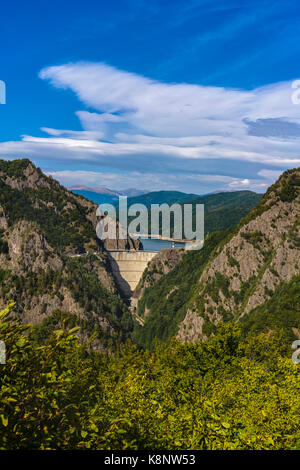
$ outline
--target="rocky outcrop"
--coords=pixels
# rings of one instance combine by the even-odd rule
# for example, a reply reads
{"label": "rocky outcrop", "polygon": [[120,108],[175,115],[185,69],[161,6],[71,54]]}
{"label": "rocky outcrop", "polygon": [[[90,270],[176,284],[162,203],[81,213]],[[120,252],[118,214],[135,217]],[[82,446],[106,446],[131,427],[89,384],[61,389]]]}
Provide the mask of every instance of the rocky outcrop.
{"label": "rocky outcrop", "polygon": [[[225,318],[239,319],[270,298],[281,282],[289,282],[292,278],[300,273],[300,169],[284,173],[277,183],[271,187],[261,202],[237,228],[226,242],[217,248],[214,256],[204,269],[198,283],[198,288],[191,307],[179,327],[178,338],[184,341],[207,337],[203,331],[203,324],[211,323],[215,324]],[[203,318],[201,322],[196,321],[196,316]]]}
{"label": "rocky outcrop", "polygon": [[[270,187],[257,206],[235,227],[223,232],[214,232],[206,237],[203,248],[199,250],[186,251],[175,268],[165,274],[161,263],[156,267],[154,258],[152,262],[152,271],[150,276],[146,271],[134,295],[135,299],[136,314],[142,321],[137,329],[136,337],[141,345],[153,347],[156,340],[164,340],[176,336],[182,342],[204,340],[214,333],[218,322],[242,322],[252,328],[251,318],[258,318],[259,326],[278,321],[269,317],[264,321],[264,307],[272,309],[272,303],[285,288],[295,292],[300,273],[300,169],[294,169],[284,173],[274,185]],[[282,324],[290,329],[299,325],[291,312],[286,312],[287,317],[282,319]]]}
{"label": "rocky outcrop", "polygon": [[177,336],[178,340],[184,343],[191,342],[195,343],[201,339],[204,340],[208,338],[203,334],[203,330],[204,318],[199,316],[197,312],[190,310],[188,310],[186,315],[183,321],[179,325]]}
{"label": "rocky outcrop", "polygon": [[180,248],[175,248],[171,249],[164,249],[157,253],[148,264],[148,265],[144,272],[142,277],[134,291],[132,296],[135,300],[132,302],[136,305],[138,301],[142,296],[144,292],[147,287],[154,286],[159,280],[163,276],[169,273],[180,261],[184,253],[184,249]]}
{"label": "rocky outcrop", "polygon": [[61,269],[63,264],[61,259],[55,252],[46,240],[44,236],[39,233],[39,230],[36,224],[25,221],[20,221],[6,231],[6,238],[8,242],[9,250],[9,260],[6,264],[6,267],[16,274],[25,273],[29,271],[36,272],[46,267],[55,270]]}
{"label": "rocky outcrop", "polygon": [[23,160],[24,164],[24,168],[22,169],[22,173],[8,174],[4,171],[0,171],[0,178],[4,183],[8,185],[12,188],[22,191],[26,188],[30,188],[35,189],[39,187],[50,189],[51,186],[49,181],[41,171],[41,170],[37,168],[28,160]]}
{"label": "rocky outcrop", "polygon": [[[82,328],[80,337],[86,339],[96,331],[94,344],[98,350],[107,350],[107,345],[119,340],[130,331],[130,314],[120,295],[119,289],[112,274],[105,246],[115,249],[128,248],[132,250],[141,248],[139,243],[129,239],[119,244],[117,240],[108,240],[103,244],[97,239],[96,230],[98,219],[96,215],[98,205],[68,191],[52,178],[46,176],[28,160],[18,160],[13,162],[0,161],[0,188],[1,194],[0,217],[0,308],[12,299],[16,302],[15,313],[23,322],[37,324],[48,318],[57,310],[75,315]],[[128,315],[125,329],[121,324],[123,315]]]}

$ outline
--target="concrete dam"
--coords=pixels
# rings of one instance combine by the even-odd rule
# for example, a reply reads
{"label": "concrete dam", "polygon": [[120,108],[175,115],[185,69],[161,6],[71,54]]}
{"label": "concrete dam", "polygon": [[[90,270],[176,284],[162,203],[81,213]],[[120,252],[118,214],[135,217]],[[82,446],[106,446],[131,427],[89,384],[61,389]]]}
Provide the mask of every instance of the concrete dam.
{"label": "concrete dam", "polygon": [[109,258],[113,274],[120,288],[126,297],[130,297],[133,291],[137,285],[141,277],[149,262],[158,252],[142,251],[118,251],[108,251]]}

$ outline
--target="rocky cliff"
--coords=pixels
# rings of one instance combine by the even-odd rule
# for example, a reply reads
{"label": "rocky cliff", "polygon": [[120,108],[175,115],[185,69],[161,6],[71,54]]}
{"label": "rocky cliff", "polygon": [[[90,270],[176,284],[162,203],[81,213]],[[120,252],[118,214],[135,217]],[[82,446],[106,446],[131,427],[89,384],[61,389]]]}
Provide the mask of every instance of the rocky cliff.
{"label": "rocky cliff", "polygon": [[[143,340],[143,335],[156,335],[160,338],[164,337],[161,325],[163,320],[165,331],[176,335],[183,342],[207,338],[214,330],[215,325],[220,321],[239,321],[251,315],[252,311],[267,302],[282,287],[282,283],[289,284],[300,274],[300,169],[286,171],[275,184],[271,186],[259,203],[235,228],[221,234],[214,234],[208,237],[201,251],[193,254],[186,254],[173,271],[159,281],[152,291],[150,287],[144,293],[140,303],[141,309],[148,312],[144,333],[141,329],[137,335]],[[188,272],[188,265],[193,266],[193,275]],[[160,303],[157,297],[159,291]]]}
{"label": "rocky cliff", "polygon": [[132,327],[132,323],[128,309],[120,297],[110,268],[105,248],[119,249],[123,247],[139,248],[138,242],[133,240],[106,240],[103,244],[96,236],[97,219],[96,215],[97,205],[67,190],[50,177],[46,176],[28,160],[17,160],[12,162],[0,161],[0,308],[9,300],[16,300],[15,313],[25,322],[36,324],[48,320],[58,309],[76,316],[82,327],[82,334],[84,338],[96,332],[94,345],[101,349],[127,335]]}

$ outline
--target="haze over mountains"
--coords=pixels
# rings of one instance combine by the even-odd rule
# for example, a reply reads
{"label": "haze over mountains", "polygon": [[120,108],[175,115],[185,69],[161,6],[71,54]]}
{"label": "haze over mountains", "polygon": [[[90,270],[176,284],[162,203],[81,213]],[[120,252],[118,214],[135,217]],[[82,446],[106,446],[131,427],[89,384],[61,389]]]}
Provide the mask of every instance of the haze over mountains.
{"label": "haze over mountains", "polygon": [[67,188],[76,194],[80,194],[90,200],[99,204],[104,203],[112,203],[118,200],[119,196],[123,196],[132,197],[139,196],[147,193],[148,191],[141,190],[133,188],[131,188],[120,191],[115,190],[104,187],[97,187],[93,188],[82,185],[73,185]]}

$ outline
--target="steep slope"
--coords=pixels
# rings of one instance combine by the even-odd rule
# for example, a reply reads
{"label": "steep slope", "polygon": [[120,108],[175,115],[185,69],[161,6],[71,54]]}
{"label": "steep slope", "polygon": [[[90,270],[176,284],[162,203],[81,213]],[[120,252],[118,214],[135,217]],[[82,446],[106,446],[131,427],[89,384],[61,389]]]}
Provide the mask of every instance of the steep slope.
{"label": "steep slope", "polygon": [[98,349],[102,349],[126,337],[132,327],[132,321],[127,307],[118,294],[117,288],[111,273],[105,248],[107,244],[113,248],[125,247],[138,248],[138,242],[131,240],[106,240],[104,244],[98,240],[95,229],[97,222],[96,211],[97,205],[68,191],[52,178],[48,178],[28,160],[18,160],[10,162],[0,161],[0,306],[11,300],[16,300],[15,313],[25,322],[37,324],[54,315],[57,309],[76,315],[82,327],[81,335],[84,339],[95,332],[96,339],[94,343]]}
{"label": "steep slope", "polygon": [[[210,195],[198,197],[190,201],[185,202],[192,204],[194,208],[196,204],[204,204],[205,218],[205,234],[207,234],[215,231],[226,230],[238,224],[242,218],[246,216],[255,205],[258,204],[263,195],[251,191],[243,190],[245,191],[222,192]],[[195,208],[193,211],[193,218],[195,218]]]}
{"label": "steep slope", "polygon": [[[133,293],[131,300],[131,305],[132,311],[137,317],[137,308],[139,300],[143,297],[145,290],[153,286],[164,276],[174,269],[176,265],[180,262],[185,252],[183,248],[175,248],[173,249],[164,249],[157,253],[152,259],[143,273],[142,277],[139,282]],[[139,321],[143,323],[143,319],[138,317]],[[143,312],[144,317],[146,312]]]}
{"label": "steep slope", "polygon": [[271,186],[260,202],[238,226],[226,232],[212,234],[207,238],[202,251],[191,253],[187,253],[173,271],[160,279],[154,288],[148,287],[139,302],[138,313],[141,317],[147,309],[148,314],[143,328],[137,328],[134,336],[143,345],[152,345],[156,338],[165,339],[176,334],[181,341],[194,341],[207,338],[214,330],[218,321],[239,320],[250,315],[254,309],[268,301],[282,287],[282,283],[289,284],[300,272],[300,169],[286,171],[275,184]]}
{"label": "steep slope", "polygon": [[259,333],[267,329],[276,329],[281,328],[285,329],[290,338],[290,343],[296,337],[300,340],[300,276],[296,276],[288,283],[283,282],[277,287],[273,295],[263,304],[257,307],[241,319],[241,325],[245,333]]}

